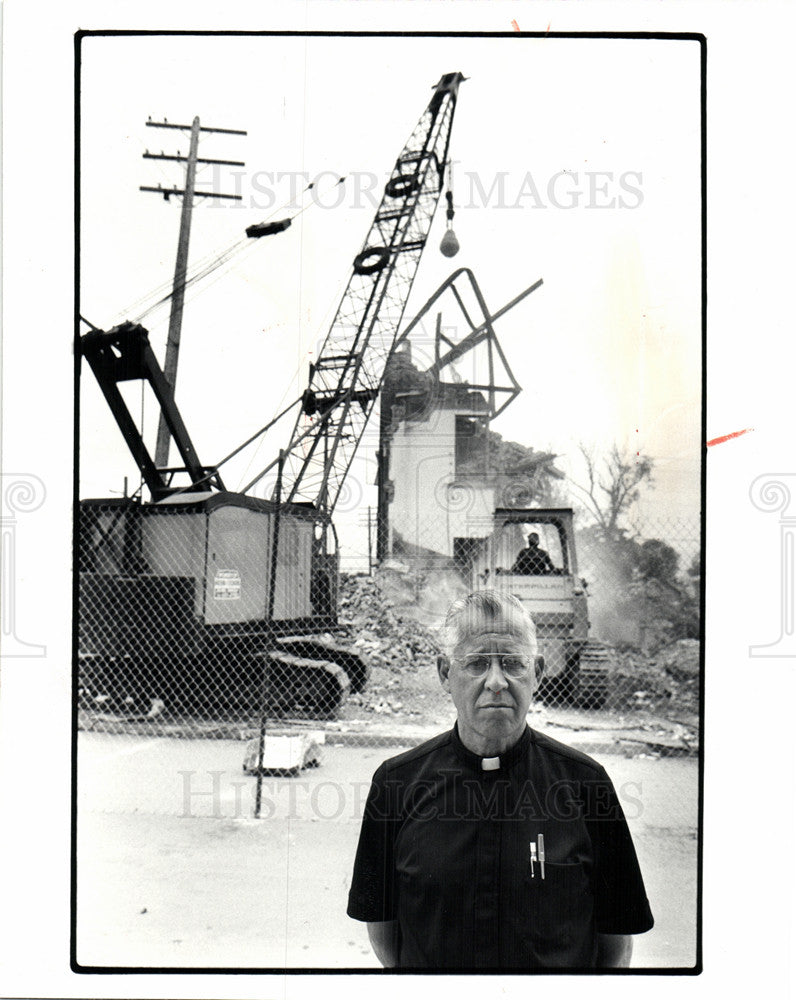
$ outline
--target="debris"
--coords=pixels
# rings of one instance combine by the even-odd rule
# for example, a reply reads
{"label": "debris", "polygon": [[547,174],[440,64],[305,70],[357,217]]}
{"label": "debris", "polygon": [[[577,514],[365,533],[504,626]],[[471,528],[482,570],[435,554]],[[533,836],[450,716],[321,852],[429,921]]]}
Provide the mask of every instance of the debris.
{"label": "debris", "polygon": [[403,671],[409,666],[433,664],[439,650],[431,629],[417,622],[399,616],[394,610],[392,603],[385,595],[377,579],[369,576],[348,576],[342,574],[339,621],[349,633],[354,647],[365,655],[372,667],[383,666],[395,671]]}
{"label": "debris", "polygon": [[666,672],[675,679],[685,681],[699,677],[700,669],[700,643],[694,639],[681,639],[662,650],[659,657]]}
{"label": "debris", "polygon": [[699,709],[699,644],[697,640],[677,640],[651,655],[632,648],[617,649],[611,681],[613,706],[619,710],[650,711],[676,722],[690,715],[695,722]]}
{"label": "debris", "polygon": [[[436,570],[419,571],[394,561],[377,569],[374,575],[342,575],[339,595],[340,620],[349,644],[371,665],[370,679],[362,691],[349,697],[340,710],[343,727],[412,723],[438,728],[448,726],[453,717],[450,699],[439,683],[435,662],[440,651],[436,628],[414,617],[423,594],[433,589]],[[649,742],[673,738],[682,751],[695,752],[698,747],[699,681],[699,643],[693,640],[678,640],[650,654],[630,647],[616,649],[611,678],[611,695],[607,713],[587,713],[534,706],[540,717],[531,724],[541,727],[558,725],[578,731],[611,730],[636,730]]]}
{"label": "debris", "polygon": [[[325,740],[325,733],[313,732],[294,735],[266,736],[263,751],[262,774],[284,774],[297,775],[303,768],[319,766],[321,762],[321,745]],[[259,738],[255,738],[247,744],[242,770],[247,774],[258,774]]]}

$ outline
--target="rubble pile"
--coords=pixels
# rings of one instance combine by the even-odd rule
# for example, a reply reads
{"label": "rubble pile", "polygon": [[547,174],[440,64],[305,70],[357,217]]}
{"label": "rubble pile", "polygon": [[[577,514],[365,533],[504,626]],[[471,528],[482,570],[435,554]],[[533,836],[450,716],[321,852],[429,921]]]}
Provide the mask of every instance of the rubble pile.
{"label": "rubble pile", "polygon": [[699,685],[700,677],[699,644],[697,640],[683,639],[670,644],[651,654],[646,654],[634,649],[615,650],[611,702],[617,709],[650,711],[670,717],[697,715],[699,710]]}
{"label": "rubble pile", "polygon": [[[342,574],[339,619],[347,641],[370,663],[370,678],[363,692],[351,695],[340,711],[344,721],[373,719],[375,715],[398,721],[433,724],[445,723],[451,712],[450,699],[440,685],[435,665],[438,649],[435,630],[417,620],[414,613],[424,597],[426,581],[419,576],[387,574],[371,576]],[[695,640],[678,640],[648,654],[632,647],[614,648],[609,698],[605,714],[631,713],[638,717],[655,717],[696,725],[699,709],[699,643]]]}
{"label": "rubble pile", "polygon": [[350,576],[342,574],[341,582],[339,622],[344,626],[353,646],[367,658],[372,667],[380,666],[396,671],[434,663],[438,650],[432,630],[417,622],[403,617],[395,611],[393,603],[385,594],[375,578],[367,576]]}
{"label": "rubble pile", "polygon": [[450,712],[449,702],[438,680],[435,665],[438,650],[433,631],[422,624],[402,614],[376,577],[342,574],[339,607],[339,620],[350,643],[370,664],[370,678],[364,690],[349,697],[341,712],[342,719],[369,718],[374,714],[414,722],[436,722]]}

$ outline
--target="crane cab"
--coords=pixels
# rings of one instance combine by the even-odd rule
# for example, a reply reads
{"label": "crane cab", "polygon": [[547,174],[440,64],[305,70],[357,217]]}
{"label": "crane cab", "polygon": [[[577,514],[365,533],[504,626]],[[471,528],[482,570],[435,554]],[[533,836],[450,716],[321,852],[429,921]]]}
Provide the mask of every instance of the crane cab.
{"label": "crane cab", "polygon": [[[85,674],[94,666],[128,688],[175,703],[196,695],[198,686],[243,691],[260,676],[255,659],[275,636],[302,637],[336,628],[338,564],[335,535],[328,517],[303,504],[277,504],[235,493],[179,493],[148,505],[127,499],[92,499],[81,502],[79,609],[80,650]],[[279,532],[275,573],[271,566],[277,523]],[[322,701],[338,700],[344,692],[336,692]],[[271,579],[277,582],[271,595]]]}

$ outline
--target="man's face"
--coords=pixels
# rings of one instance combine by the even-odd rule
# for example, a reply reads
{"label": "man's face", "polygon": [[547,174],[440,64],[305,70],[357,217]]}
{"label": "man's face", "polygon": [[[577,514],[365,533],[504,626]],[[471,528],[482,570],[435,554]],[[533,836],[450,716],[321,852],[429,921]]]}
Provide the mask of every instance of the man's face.
{"label": "man's face", "polygon": [[[449,657],[440,657],[438,668],[442,685],[451,695],[456,708],[460,735],[465,745],[474,752],[486,756],[499,755],[514,743],[521,735],[541,668],[522,619],[510,617],[474,620]],[[500,654],[510,658],[503,661],[508,670],[501,665]],[[524,661],[525,669],[518,671],[519,661]]]}

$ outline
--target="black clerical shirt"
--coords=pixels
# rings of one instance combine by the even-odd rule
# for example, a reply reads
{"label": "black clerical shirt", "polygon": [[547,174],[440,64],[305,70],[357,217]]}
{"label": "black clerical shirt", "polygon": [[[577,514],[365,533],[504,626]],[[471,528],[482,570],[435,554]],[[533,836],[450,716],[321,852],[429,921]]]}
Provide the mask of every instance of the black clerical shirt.
{"label": "black clerical shirt", "polygon": [[[591,968],[596,963],[597,933],[632,934],[649,930],[653,922],[633,844],[616,792],[603,767],[589,757],[526,727],[519,741],[499,758],[483,759],[464,747],[455,729],[383,763],[375,773],[365,809],[349,897],[348,915],[361,921],[399,921],[399,967],[449,969]],[[544,873],[539,854],[544,845]]]}

